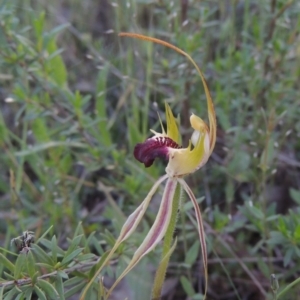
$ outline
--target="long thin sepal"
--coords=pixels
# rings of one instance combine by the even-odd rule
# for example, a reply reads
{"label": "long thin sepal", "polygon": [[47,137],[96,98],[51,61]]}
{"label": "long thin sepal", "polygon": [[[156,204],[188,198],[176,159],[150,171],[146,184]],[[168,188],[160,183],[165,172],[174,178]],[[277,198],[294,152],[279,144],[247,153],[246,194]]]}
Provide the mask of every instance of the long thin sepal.
{"label": "long thin sepal", "polygon": [[177,179],[173,179],[169,178],[166,184],[163,196],[157,216],[150,230],[142,243],[133,255],[132,259],[126,268],[113,285],[107,293],[107,298],[116,286],[136,265],[141,259],[145,255],[151,251],[162,239],[168,227],[170,220],[172,212],[173,199],[175,191],[177,184]]}
{"label": "long thin sepal", "polygon": [[144,215],[145,212],[148,207],[151,200],[156,191],[161,183],[169,177],[165,175],[164,175],[157,180],[153,186],[144,200],[136,210],[128,217],[121,230],[119,237],[117,241],[121,243],[122,242],[128,238],[135,230]]}
{"label": "long thin sepal", "polygon": [[136,210],[128,217],[121,230],[120,234],[113,247],[109,253],[105,260],[100,267],[95,273],[93,277],[85,288],[79,300],[84,300],[87,292],[90,287],[102,270],[104,266],[108,263],[119,246],[125,240],[133,233],[140,222],[153,196],[161,183],[166,180],[168,176],[164,175],[157,180],[153,186],[144,200]]}
{"label": "long thin sepal", "polygon": [[[170,222],[164,237],[162,255],[162,259],[157,268],[156,273],[154,279],[152,290],[152,300],[156,299],[160,299],[167,269],[168,267],[170,257],[173,250],[170,253],[171,245],[173,240],[174,232],[176,227],[178,210],[179,209],[182,193],[182,189],[180,185],[177,185],[173,200],[172,211]],[[175,242],[171,249],[175,248]]]}
{"label": "long thin sepal", "polygon": [[207,84],[204,75],[201,70],[189,54],[188,54],[179,48],[169,43],[159,39],[146,36],[140,34],[132,33],[127,33],[123,32],[118,34],[120,35],[118,36],[124,36],[152,42],[168,47],[174,50],[187,58],[193,65],[196,69],[202,81],[207,101],[208,113],[209,122],[210,136],[210,154],[211,154],[214,148],[216,140],[216,130],[217,126],[216,121],[216,117],[212,98]]}
{"label": "long thin sepal", "polygon": [[181,185],[188,195],[193,204],[196,216],[197,223],[198,227],[198,232],[201,246],[202,250],[202,255],[203,263],[205,274],[205,290],[204,299],[205,299],[207,291],[208,281],[208,277],[207,256],[207,251],[205,238],[205,234],[203,222],[200,209],[197,202],[196,198],[193,193],[192,191],[185,181],[182,178],[178,179],[178,180]]}

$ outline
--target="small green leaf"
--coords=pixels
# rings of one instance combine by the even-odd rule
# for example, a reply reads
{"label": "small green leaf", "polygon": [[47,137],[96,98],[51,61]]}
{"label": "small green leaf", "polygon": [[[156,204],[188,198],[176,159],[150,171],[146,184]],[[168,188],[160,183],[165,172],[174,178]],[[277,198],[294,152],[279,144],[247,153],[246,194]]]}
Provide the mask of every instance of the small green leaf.
{"label": "small green leaf", "polygon": [[44,118],[37,118],[33,120],[32,119],[32,123],[31,127],[35,138],[38,144],[39,143],[45,143],[50,141],[49,132],[49,130],[46,124],[46,119]]}
{"label": "small green leaf", "polygon": [[47,298],[45,294],[42,289],[40,289],[36,284],[34,287],[34,290],[37,295],[39,300],[47,300]]}
{"label": "small green leaf", "polygon": [[40,274],[39,271],[36,271],[34,275],[32,277],[32,284],[34,285],[36,283],[37,279]]}
{"label": "small green leaf", "polygon": [[293,248],[289,248],[286,252],[284,256],[284,262],[283,260],[284,266],[285,268],[291,261],[294,253],[294,249]]}
{"label": "small green leaf", "polygon": [[88,237],[87,242],[88,243],[86,244],[91,245],[91,247],[94,247],[97,252],[96,254],[100,256],[102,256],[104,252],[104,251],[100,244],[98,239],[94,237],[95,232],[94,232]]}
{"label": "small green leaf", "polygon": [[38,256],[39,260],[40,261],[49,265],[54,265],[54,263],[51,257],[40,247],[36,244],[33,244],[32,247],[34,251],[33,252],[34,255]]}
{"label": "small green leaf", "polygon": [[45,18],[45,12],[41,12],[38,17],[33,20],[32,23],[34,30],[35,36],[38,41],[38,47],[37,47],[40,52],[41,48],[41,38],[43,35],[44,24]]}
{"label": "small green leaf", "polygon": [[73,238],[74,238],[80,235],[84,235],[84,230],[82,225],[82,221],[81,223],[80,221],[76,228],[74,232],[74,234]]}
{"label": "small green leaf", "polygon": [[46,65],[48,70],[48,74],[52,77],[53,81],[61,87],[65,87],[67,83],[67,71],[65,65],[61,56],[58,52],[55,51],[59,50],[57,48],[55,37],[54,37],[47,41],[49,42],[48,43],[47,48],[49,55],[54,54],[52,53],[57,53],[54,57],[52,56],[51,60],[47,60],[47,61]]}
{"label": "small green leaf", "polygon": [[73,240],[72,240],[69,248],[68,251],[72,251],[78,246],[81,241],[83,237],[83,234],[79,235],[73,238]]}
{"label": "small green leaf", "polygon": [[1,252],[0,255],[0,264],[3,265],[12,273],[14,272],[15,268],[14,264],[9,261]]}
{"label": "small green leaf", "polygon": [[193,265],[195,262],[199,254],[200,243],[197,239],[194,244],[192,246],[188,251],[186,254],[185,259],[185,263],[191,265]]}
{"label": "small green leaf", "polygon": [[[82,282],[77,285],[68,290],[65,294],[65,296],[67,299],[76,293],[84,289],[82,288],[87,284],[84,282]],[[87,297],[86,299],[88,299]]]}
{"label": "small green leaf", "polygon": [[32,279],[34,275],[36,272],[35,261],[33,256],[32,251],[29,251],[26,256],[26,262],[28,275],[29,275],[31,279]]}
{"label": "small green leaf", "polygon": [[263,171],[265,171],[270,167],[273,162],[274,157],[275,155],[274,138],[271,137],[266,147],[261,155],[259,168],[260,167]]}
{"label": "small green leaf", "polygon": [[52,238],[51,243],[51,249],[52,255],[52,259],[55,264],[57,263],[57,240],[55,234]]}
{"label": "small green leaf", "polygon": [[260,220],[262,220],[264,217],[264,215],[262,211],[258,208],[254,206],[250,206],[250,205],[248,206],[250,211],[253,216]]}
{"label": "small green leaf", "polygon": [[189,297],[192,297],[195,293],[195,291],[191,283],[185,276],[181,276],[180,279],[181,284],[184,290]]}
{"label": "small green leaf", "polygon": [[32,297],[33,287],[31,286],[32,287],[28,287],[24,292],[24,298],[27,300],[28,299],[32,299]]}
{"label": "small green leaf", "polygon": [[65,279],[69,279],[69,278],[68,274],[63,271],[59,270],[57,273],[58,276]]}
{"label": "small green leaf", "polygon": [[24,300],[24,295],[25,294],[21,293],[19,294],[18,294],[16,298],[13,300]]}
{"label": "small green leaf", "polygon": [[4,271],[5,272],[3,272],[6,278],[12,280],[14,280],[14,276],[11,275],[11,274]]}
{"label": "small green leaf", "polygon": [[52,224],[44,233],[35,243],[38,244],[40,241],[42,239],[52,230],[53,226]]}
{"label": "small green leaf", "polygon": [[9,292],[5,294],[3,299],[6,300],[15,300],[16,296],[19,292],[16,288],[17,287],[13,287]]}
{"label": "small green leaf", "polygon": [[270,240],[269,238],[268,243],[271,245],[275,245],[282,244],[286,243],[286,239],[281,232],[275,231],[271,231],[270,234]]}
{"label": "small green leaf", "polygon": [[81,281],[82,283],[82,278],[74,277],[73,277],[69,279],[64,282],[64,286],[66,287],[76,285],[80,283]]}
{"label": "small green leaf", "polygon": [[61,263],[63,265],[67,264],[80,254],[83,250],[85,248],[78,248],[68,255],[64,257]]}
{"label": "small green leaf", "polygon": [[89,253],[81,255],[76,259],[79,261],[85,261],[93,259],[96,257],[95,254]]}
{"label": "small green leaf", "polygon": [[[60,300],[65,300],[64,292],[64,288],[63,283],[62,276],[57,276],[55,282],[55,286],[56,290],[58,293],[60,297]],[[60,275],[60,272],[58,272],[58,275]]]}
{"label": "small green leaf", "polygon": [[45,290],[46,295],[51,297],[51,298],[55,299],[59,298],[59,294],[58,293],[52,284],[45,280],[41,279],[40,278],[37,282],[37,284],[44,292]]}
{"label": "small green leaf", "polygon": [[36,265],[46,269],[49,271],[55,271],[55,269],[54,265],[50,265],[45,263],[36,263]]}
{"label": "small green leaf", "polygon": [[26,265],[26,254],[22,253],[21,252],[18,256],[18,257],[16,261],[14,273],[14,279],[16,280],[21,278],[22,277],[21,274],[23,270],[25,265]]}
{"label": "small green leaf", "polygon": [[107,81],[108,73],[110,68],[108,64],[106,64],[103,69],[99,72],[97,80],[96,102],[96,113],[98,117],[102,118],[103,122],[99,122],[98,128],[102,143],[106,146],[110,146],[112,144],[111,139],[110,133],[107,127],[108,121],[106,107],[106,103],[107,103],[106,99]]}
{"label": "small green leaf", "polygon": [[42,151],[50,149],[50,148],[63,146],[68,147],[83,148],[87,148],[87,145],[83,144],[83,143],[67,141],[51,141],[51,142],[40,144],[34,146],[28,149],[23,150],[18,152],[15,152],[14,155],[19,156],[25,156]]}
{"label": "small green leaf", "polygon": [[[59,247],[58,246],[56,242],[55,246],[52,241],[53,240],[50,241],[46,239],[42,239],[41,238],[40,243],[47,248],[52,251],[54,246],[57,249],[53,251],[56,251],[59,255],[63,256],[65,255],[65,251],[63,250]],[[56,241],[56,236],[55,239]]]}

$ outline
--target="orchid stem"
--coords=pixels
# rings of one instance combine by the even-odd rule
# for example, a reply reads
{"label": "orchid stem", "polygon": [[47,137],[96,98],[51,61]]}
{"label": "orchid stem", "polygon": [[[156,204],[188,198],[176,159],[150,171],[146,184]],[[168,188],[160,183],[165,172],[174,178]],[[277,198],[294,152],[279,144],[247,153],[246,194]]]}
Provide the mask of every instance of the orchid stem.
{"label": "orchid stem", "polygon": [[160,263],[156,272],[152,292],[152,300],[156,300],[161,299],[161,294],[166,272],[169,262],[170,257],[174,249],[171,246],[176,225],[177,219],[178,210],[181,196],[181,186],[177,185],[174,196],[173,200],[173,204],[171,217],[169,225],[164,238],[161,262]]}

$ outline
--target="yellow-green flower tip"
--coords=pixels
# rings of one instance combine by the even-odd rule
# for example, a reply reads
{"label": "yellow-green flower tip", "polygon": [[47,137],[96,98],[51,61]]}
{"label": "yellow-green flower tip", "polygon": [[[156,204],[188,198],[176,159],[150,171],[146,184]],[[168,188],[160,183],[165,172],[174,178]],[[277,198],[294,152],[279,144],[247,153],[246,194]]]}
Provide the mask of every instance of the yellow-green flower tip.
{"label": "yellow-green flower tip", "polygon": [[180,136],[178,128],[175,117],[174,116],[170,107],[166,102],[165,105],[166,116],[167,128],[167,136],[171,139],[178,144],[180,143]]}

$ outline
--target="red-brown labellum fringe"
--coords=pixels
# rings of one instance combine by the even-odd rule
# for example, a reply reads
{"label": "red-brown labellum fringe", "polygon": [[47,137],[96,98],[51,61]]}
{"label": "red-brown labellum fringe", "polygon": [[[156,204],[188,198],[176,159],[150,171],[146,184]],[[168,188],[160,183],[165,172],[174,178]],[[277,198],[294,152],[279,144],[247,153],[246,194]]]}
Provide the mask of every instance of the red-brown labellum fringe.
{"label": "red-brown labellum fringe", "polygon": [[149,139],[148,139],[143,143],[139,143],[135,146],[134,151],[134,156],[139,162],[144,163],[145,167],[150,167],[153,163],[156,157],[160,157],[167,160],[169,156],[169,148],[173,148],[176,149],[181,148],[176,142],[171,139],[167,137],[154,137]]}

